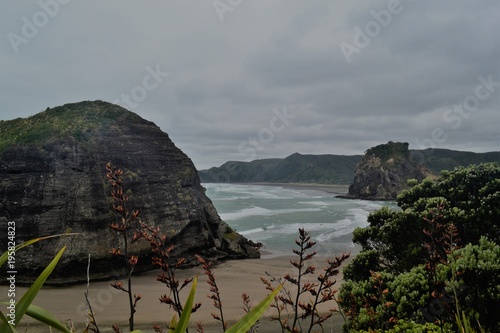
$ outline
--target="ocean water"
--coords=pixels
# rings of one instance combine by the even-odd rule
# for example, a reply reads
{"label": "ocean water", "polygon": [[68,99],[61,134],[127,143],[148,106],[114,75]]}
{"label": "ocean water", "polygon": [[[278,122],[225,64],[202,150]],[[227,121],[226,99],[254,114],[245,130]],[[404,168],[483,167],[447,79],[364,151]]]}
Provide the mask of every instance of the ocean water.
{"label": "ocean water", "polygon": [[206,183],[202,185],[207,189],[206,194],[213,202],[221,218],[225,221],[234,229],[252,241],[262,243],[267,256],[274,256],[292,254],[291,249],[296,247],[295,240],[298,236],[298,229],[303,228],[310,233],[311,239],[317,242],[315,249],[319,254],[328,255],[335,255],[345,252],[357,253],[361,249],[352,242],[352,231],[357,227],[364,227],[368,225],[367,216],[372,212],[384,206],[397,207],[394,202],[353,200],[335,198],[334,194],[321,191],[274,186],[259,185],[221,184]]}

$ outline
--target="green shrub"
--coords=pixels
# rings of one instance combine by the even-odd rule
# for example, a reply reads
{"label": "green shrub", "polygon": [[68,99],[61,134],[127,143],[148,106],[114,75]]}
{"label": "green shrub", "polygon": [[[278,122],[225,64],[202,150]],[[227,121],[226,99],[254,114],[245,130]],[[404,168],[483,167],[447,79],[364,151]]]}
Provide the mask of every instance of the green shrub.
{"label": "green shrub", "polygon": [[419,324],[413,321],[399,320],[393,328],[386,330],[378,329],[372,330],[368,330],[350,331],[350,333],[411,333],[420,333],[424,332],[431,333],[455,333],[449,329],[442,329],[438,326],[432,323]]}
{"label": "green shrub", "polygon": [[[377,329],[382,330],[396,329],[398,321],[434,321],[445,329],[461,329],[466,326],[462,317],[477,331],[500,332],[500,223],[500,165],[493,163],[458,168],[448,172],[443,172],[442,177],[436,181],[426,180],[399,195],[397,201],[401,210],[393,211],[385,207],[368,216],[369,227],[356,229],[353,233],[353,241],[362,246],[362,251],[344,271],[346,280],[340,289],[341,304],[349,317],[348,327],[355,330]],[[378,273],[388,290],[387,295],[381,295],[374,288],[374,270]]]}

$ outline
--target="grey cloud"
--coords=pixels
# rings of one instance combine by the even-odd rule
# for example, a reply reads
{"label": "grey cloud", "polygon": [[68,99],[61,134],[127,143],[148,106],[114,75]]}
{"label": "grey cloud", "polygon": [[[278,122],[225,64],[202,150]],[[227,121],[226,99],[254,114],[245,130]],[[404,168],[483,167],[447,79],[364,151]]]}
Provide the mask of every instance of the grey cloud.
{"label": "grey cloud", "polygon": [[469,2],[464,0],[429,2],[401,0],[402,11],[363,48],[348,63],[339,46],[342,41],[353,45],[356,27],[364,29],[366,23],[375,19],[371,12],[386,9],[389,1],[354,2],[345,0],[289,3],[283,0],[271,2],[244,2],[220,20],[210,1],[148,2],[90,0],[85,2],[69,1],[26,45],[21,44],[19,53],[15,54],[6,35],[12,31],[20,33],[23,15],[29,18],[41,8],[35,3],[8,2],[0,14],[0,119],[31,115],[48,107],[81,100],[103,99],[111,102],[141,83],[147,66],[159,66],[170,75],[132,110],[160,126],[193,160],[198,168],[207,168],[230,160],[247,158],[237,149],[240,144],[269,126],[273,108],[285,108],[297,116],[285,129],[276,134],[256,158],[283,157],[295,152],[317,154],[361,154],[370,146],[391,140],[409,141],[411,148],[419,148],[416,143],[431,139],[434,128],[441,128],[447,136],[445,142],[433,142],[432,146],[477,151],[497,150],[500,139],[497,129],[499,122],[500,87],[496,86],[489,97],[480,101],[477,109],[466,118],[453,112],[453,106],[475,93],[479,76],[492,75],[494,82],[500,82],[500,43],[498,39],[500,9],[496,1]]}

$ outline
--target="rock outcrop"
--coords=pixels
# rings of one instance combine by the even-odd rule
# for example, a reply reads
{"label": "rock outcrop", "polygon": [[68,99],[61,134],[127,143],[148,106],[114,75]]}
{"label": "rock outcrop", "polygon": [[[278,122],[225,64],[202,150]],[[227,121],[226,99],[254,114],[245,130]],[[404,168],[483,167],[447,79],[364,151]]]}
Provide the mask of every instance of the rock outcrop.
{"label": "rock outcrop", "polygon": [[407,143],[389,142],[389,143],[376,146],[367,150],[361,161],[356,168],[353,184],[349,188],[348,195],[341,197],[350,198],[355,198],[371,200],[394,200],[400,192],[409,187],[406,180],[413,179],[420,181],[427,177],[432,175],[426,168],[411,159]]}
{"label": "rock outcrop", "polygon": [[[51,284],[79,283],[86,280],[87,259],[91,255],[91,279],[105,279],[123,275],[123,263],[109,254],[110,249],[118,245],[118,235],[108,227],[116,218],[111,209],[110,189],[105,174],[108,161],[125,171],[123,176],[130,206],[141,211],[141,219],[150,225],[161,229],[175,245],[173,257],[185,257],[192,263],[195,253],[212,260],[255,258],[260,256],[254,244],[232,230],[218,215],[211,201],[205,194],[196,170],[191,160],[173,144],[168,135],[154,124],[119,106],[100,101],[69,104],[47,110],[29,118],[0,122],[0,235],[7,235],[7,222],[15,222],[17,244],[35,237],[64,233],[77,233],[77,236],[67,236],[46,240],[17,252],[16,257],[17,282],[31,282],[54,257],[57,250],[66,245],[67,249],[50,279]],[[140,257],[136,272],[152,269],[148,242],[140,241],[133,244],[132,251]],[[1,237],[0,244],[2,251],[7,248],[7,237]]]}

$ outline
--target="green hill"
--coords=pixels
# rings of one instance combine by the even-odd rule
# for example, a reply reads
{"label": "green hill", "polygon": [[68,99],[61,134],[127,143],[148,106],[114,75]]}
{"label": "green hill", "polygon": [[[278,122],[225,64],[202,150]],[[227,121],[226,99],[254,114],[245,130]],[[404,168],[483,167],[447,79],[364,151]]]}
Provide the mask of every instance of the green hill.
{"label": "green hill", "polygon": [[221,166],[199,171],[202,182],[223,182],[236,183],[259,182],[288,183],[310,183],[333,184],[350,184],[352,180],[357,163],[361,160],[361,155],[346,156],[342,155],[304,155],[296,153],[282,159],[270,159],[256,160],[249,162],[242,162],[234,161],[225,163]]}
{"label": "green hill", "polygon": [[[199,171],[201,181],[208,183],[218,182],[227,183],[250,183],[254,182],[287,183],[348,184],[352,184],[357,164],[361,161],[363,155],[308,155],[296,153],[282,159],[264,159],[247,162],[235,161],[227,162],[221,166]],[[442,149],[427,149],[425,150],[410,150],[409,158],[421,164],[435,175],[439,175],[442,170],[451,170],[458,166],[465,166],[487,162],[500,162],[500,152],[477,153]],[[367,153],[386,154],[396,154],[400,151],[383,151],[373,150],[378,148],[374,147],[367,150]]]}
{"label": "green hill", "polygon": [[138,115],[119,106],[101,101],[84,101],[84,102],[68,104],[52,108],[48,108],[44,111],[27,118],[19,118],[12,120],[0,120],[0,153],[8,147],[38,144],[50,140],[72,137],[79,142],[86,142],[103,128],[106,128],[118,121],[129,123],[145,122]]}
{"label": "green hill", "polygon": [[261,160],[256,160],[248,162],[230,161],[225,163],[219,167],[214,167],[207,170],[202,170],[198,172],[202,181],[202,182],[219,183],[235,183],[258,182],[267,182],[267,174],[274,169],[281,159],[263,159]]}
{"label": "green hill", "polygon": [[436,149],[431,148],[423,150],[410,150],[410,157],[420,163],[424,164],[426,168],[436,175],[440,174],[442,170],[452,170],[459,166],[468,166],[473,164],[477,164],[491,162],[500,162],[500,151],[494,152],[479,153],[463,151],[459,151],[444,149]]}
{"label": "green hill", "polygon": [[303,155],[295,153],[280,161],[275,167],[267,173],[266,181],[273,182],[293,182],[312,183],[335,184],[349,184],[352,180],[352,175],[357,165],[361,158],[360,156],[324,155]]}

